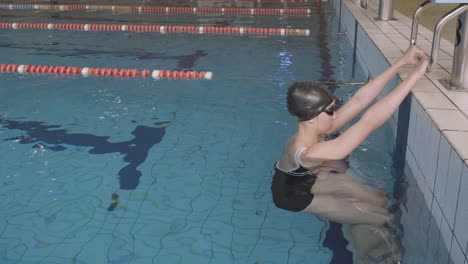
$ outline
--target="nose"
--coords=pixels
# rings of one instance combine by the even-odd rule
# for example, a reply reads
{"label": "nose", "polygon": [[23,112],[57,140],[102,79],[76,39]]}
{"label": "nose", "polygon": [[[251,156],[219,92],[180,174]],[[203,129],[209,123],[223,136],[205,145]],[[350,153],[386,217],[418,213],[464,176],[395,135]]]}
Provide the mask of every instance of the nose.
{"label": "nose", "polygon": [[338,111],[334,111],[332,117],[333,120],[337,119],[336,118],[336,112]]}

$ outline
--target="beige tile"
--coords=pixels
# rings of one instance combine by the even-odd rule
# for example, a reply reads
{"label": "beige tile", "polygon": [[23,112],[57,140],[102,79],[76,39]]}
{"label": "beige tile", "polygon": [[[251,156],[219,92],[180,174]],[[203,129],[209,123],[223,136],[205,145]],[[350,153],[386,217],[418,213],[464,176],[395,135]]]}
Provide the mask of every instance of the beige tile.
{"label": "beige tile", "polygon": [[382,28],[380,28],[382,31],[388,34],[400,34],[400,32],[392,26],[391,25],[387,25],[389,26],[386,26]]}
{"label": "beige tile", "polygon": [[368,8],[372,10],[376,11],[377,8],[378,10],[378,6],[379,4],[372,1],[368,1]]}
{"label": "beige tile", "polygon": [[468,117],[468,108],[467,110],[461,109],[461,111],[464,115]]}
{"label": "beige tile", "polygon": [[432,39],[431,35],[429,38],[428,36],[419,34],[418,36],[418,40],[421,40],[419,39],[427,41],[430,43],[432,43]]}
{"label": "beige tile", "polygon": [[448,91],[446,94],[450,99],[459,109],[468,110],[468,92],[454,92]]}
{"label": "beige tile", "polygon": [[440,130],[449,130],[464,131],[468,132],[468,118],[466,117],[457,110],[430,109],[426,110]]}
{"label": "beige tile", "polygon": [[[411,30],[411,27],[407,26],[394,26],[395,29],[400,32],[400,30],[403,31]],[[407,36],[408,38],[411,36]]]}
{"label": "beige tile", "polygon": [[446,68],[452,68],[453,60],[454,59],[441,59],[437,62],[443,67]]}
{"label": "beige tile", "polygon": [[406,50],[410,45],[410,41],[407,39],[398,39],[394,40],[394,43],[402,50]]}
{"label": "beige tile", "polygon": [[[428,77],[431,82],[433,82],[433,83],[439,90],[440,91],[445,94],[449,92],[442,84],[440,81],[440,79],[437,79],[433,77],[430,74]],[[436,69],[436,71],[439,70],[441,69]]]}
{"label": "beige tile", "polygon": [[412,93],[415,97],[425,109],[429,109],[433,108],[438,109],[453,109],[453,110],[457,109],[447,98],[444,94],[440,93],[415,92]]}
{"label": "beige tile", "polygon": [[444,69],[439,69],[435,69],[435,70],[429,74],[426,74],[428,78],[434,82],[438,87],[442,86],[440,83],[440,86],[436,84],[438,83],[435,82],[440,82],[438,81],[444,78],[450,78],[450,74]]}
{"label": "beige tile", "polygon": [[449,45],[453,45],[451,42],[443,38],[442,38],[440,42],[440,45],[448,46]]}
{"label": "beige tile", "polygon": [[368,34],[373,33],[383,33],[377,26],[373,25],[368,25],[370,26],[363,26],[363,27],[366,31]]}
{"label": "beige tile", "polygon": [[383,32],[391,34],[396,34],[400,33],[391,25],[387,23],[389,22],[383,21],[375,21],[375,23]]}
{"label": "beige tile", "polygon": [[399,41],[394,44],[401,50],[404,51],[408,48],[409,44],[409,41]]}
{"label": "beige tile", "polygon": [[376,9],[378,8],[378,3],[377,3],[373,1],[368,1],[368,7]]}
{"label": "beige tile", "polygon": [[397,20],[393,21],[388,21],[389,24],[396,28],[401,27],[405,28],[409,28],[408,25],[405,24]]}
{"label": "beige tile", "polygon": [[371,23],[372,21],[368,18],[366,14],[359,12],[358,14],[357,11],[354,11],[354,12],[351,10],[354,16],[359,22],[366,23]]}
{"label": "beige tile", "polygon": [[415,86],[412,90],[414,92],[433,92],[440,93],[440,91],[432,82],[432,81],[425,79],[427,80],[421,79],[423,80],[418,80],[418,81]]}
{"label": "beige tile", "polygon": [[369,33],[369,37],[374,41],[379,41],[383,40],[384,41],[388,41],[388,39],[386,35],[382,32],[378,33]]}
{"label": "beige tile", "polygon": [[401,28],[396,29],[402,34],[406,36],[408,36],[408,39],[411,35],[411,29],[409,28],[407,29]]}
{"label": "beige tile", "polygon": [[468,132],[462,131],[443,131],[443,133],[452,146],[463,160],[468,159]]}
{"label": "beige tile", "polygon": [[377,14],[377,10],[375,9],[371,9],[373,8],[369,9],[367,13],[368,17],[374,20],[377,20],[378,15]]}
{"label": "beige tile", "polygon": [[432,43],[433,36],[433,32],[418,32],[419,37],[418,38],[419,40],[422,36],[422,40],[423,39],[427,41],[431,40],[429,41]]}
{"label": "beige tile", "polygon": [[386,50],[398,51],[402,50],[389,39],[387,38],[385,39],[373,39],[374,42],[380,50]]}
{"label": "beige tile", "polygon": [[376,27],[377,27],[374,22],[373,20],[368,17],[367,16],[367,15],[360,13],[359,12],[359,16],[357,16],[359,22],[362,22],[362,24],[367,25],[372,25]]}
{"label": "beige tile", "polygon": [[454,50],[454,46],[452,45],[441,45],[440,48],[442,50],[448,53],[448,54],[452,54],[453,56]]}
{"label": "beige tile", "polygon": [[404,53],[400,50],[382,50],[383,55],[388,58],[400,58],[403,54]]}
{"label": "beige tile", "polygon": [[405,36],[398,32],[399,33],[393,34],[384,33],[387,35],[388,39],[389,37],[393,42],[400,41],[406,41],[409,45],[409,39]]}
{"label": "beige tile", "polygon": [[418,27],[418,34],[429,34],[433,35],[433,31],[420,24]]}
{"label": "beige tile", "polygon": [[447,52],[443,51],[439,51],[439,54],[438,59],[440,60],[453,59],[453,54],[448,54]]}
{"label": "beige tile", "polygon": [[417,45],[422,46],[432,46],[432,42],[430,42],[424,38],[418,38],[417,43]]}
{"label": "beige tile", "polygon": [[360,22],[367,22],[369,20],[367,16],[365,14],[359,13],[358,14],[354,14],[355,19],[361,24],[363,24]]}

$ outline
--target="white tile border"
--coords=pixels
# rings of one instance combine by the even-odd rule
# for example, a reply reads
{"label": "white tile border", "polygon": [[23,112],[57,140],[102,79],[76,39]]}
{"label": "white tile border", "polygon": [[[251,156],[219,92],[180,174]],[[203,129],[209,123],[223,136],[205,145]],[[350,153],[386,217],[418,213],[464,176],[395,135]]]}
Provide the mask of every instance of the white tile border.
{"label": "white tile border", "polygon": [[427,109],[428,114],[432,119],[437,127],[442,130],[464,131],[468,131],[468,120],[460,112],[456,110],[438,109]]}
{"label": "white tile border", "polygon": [[438,109],[457,110],[457,109],[447,98],[444,94],[439,92],[437,93],[417,92],[413,92],[414,97],[417,99],[424,109]]}
{"label": "white tile border", "polygon": [[443,133],[449,142],[454,148],[462,159],[464,160],[468,160],[468,131],[443,131]]}

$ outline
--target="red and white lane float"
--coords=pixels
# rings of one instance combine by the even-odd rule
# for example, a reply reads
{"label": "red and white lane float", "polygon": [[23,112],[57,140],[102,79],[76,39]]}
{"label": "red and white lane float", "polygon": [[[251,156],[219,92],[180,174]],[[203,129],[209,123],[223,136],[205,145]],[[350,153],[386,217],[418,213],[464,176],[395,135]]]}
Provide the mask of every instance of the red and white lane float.
{"label": "red and white lane float", "polygon": [[0,72],[7,72],[12,73],[16,72],[22,74],[28,73],[49,74],[72,75],[81,75],[85,77],[92,76],[103,76],[126,77],[141,77],[145,78],[150,76],[155,79],[204,79],[211,80],[213,76],[212,72],[181,71],[161,70],[148,70],[126,69],[99,68],[55,66],[31,65],[7,64],[0,64]]}
{"label": "red and white lane float", "polygon": [[300,9],[289,8],[285,9],[275,8],[228,8],[206,7],[174,7],[152,6],[126,6],[118,5],[120,6],[112,5],[61,5],[19,4],[1,4],[0,8],[14,10],[51,10],[58,11],[81,10],[105,10],[117,12],[122,11],[140,13],[153,13],[176,14],[186,14],[190,13],[195,14],[227,14],[250,15],[310,15],[312,9],[298,8]]}
{"label": "red and white lane float", "polygon": [[204,34],[251,34],[274,35],[289,35],[310,36],[310,30],[306,29],[273,28],[223,27],[199,26],[174,26],[152,25],[131,25],[109,24],[63,24],[41,23],[0,23],[0,28],[19,29],[25,29],[29,28],[40,29],[57,29],[64,30],[87,31],[125,31],[148,32],[171,33],[181,33]]}

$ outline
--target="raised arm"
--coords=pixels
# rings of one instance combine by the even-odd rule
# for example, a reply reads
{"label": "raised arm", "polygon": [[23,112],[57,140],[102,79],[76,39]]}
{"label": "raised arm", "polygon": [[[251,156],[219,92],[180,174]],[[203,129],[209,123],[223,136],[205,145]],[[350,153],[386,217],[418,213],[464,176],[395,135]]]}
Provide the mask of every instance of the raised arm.
{"label": "raised arm", "polygon": [[336,132],[353,119],[378,97],[390,80],[394,77],[401,67],[408,65],[416,65],[415,56],[417,54],[424,54],[423,50],[412,44],[405,52],[403,56],[390,67],[376,78],[359,89],[346,104],[337,111],[337,117],[333,122],[332,131]]}
{"label": "raised arm", "polygon": [[[408,77],[399,85],[387,95],[376,103],[364,114],[360,120],[341,135],[335,139],[328,141],[317,143],[306,149],[301,157],[302,161],[322,159],[329,160],[343,159],[348,155],[366,139],[368,135],[387,121],[396,110],[414,86],[417,80],[421,78],[425,74],[429,60],[427,56],[423,53],[418,53],[419,61],[418,65]],[[338,118],[340,113],[336,113]]]}

